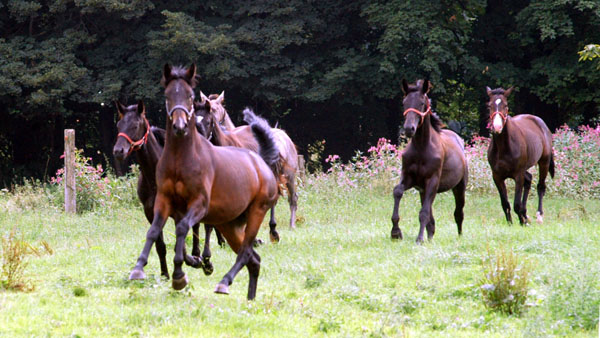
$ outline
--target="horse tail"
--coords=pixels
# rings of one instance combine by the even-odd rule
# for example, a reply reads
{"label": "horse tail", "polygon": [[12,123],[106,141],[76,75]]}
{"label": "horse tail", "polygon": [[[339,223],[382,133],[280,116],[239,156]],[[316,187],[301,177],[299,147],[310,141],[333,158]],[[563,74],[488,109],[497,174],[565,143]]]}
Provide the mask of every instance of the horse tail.
{"label": "horse tail", "polygon": [[554,178],[555,170],[555,165],[553,153],[551,153],[550,157],[550,161],[549,172],[552,178]]}
{"label": "horse tail", "polygon": [[259,154],[263,160],[267,163],[277,178],[279,175],[279,165],[280,153],[274,138],[271,128],[265,119],[256,115],[249,107],[243,110],[244,121],[250,125],[255,138],[259,145]]}

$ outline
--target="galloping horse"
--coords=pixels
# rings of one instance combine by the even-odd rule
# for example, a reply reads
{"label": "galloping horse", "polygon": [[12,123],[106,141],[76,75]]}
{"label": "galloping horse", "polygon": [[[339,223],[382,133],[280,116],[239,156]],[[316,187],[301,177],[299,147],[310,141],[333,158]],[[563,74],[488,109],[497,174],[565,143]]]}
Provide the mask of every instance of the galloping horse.
{"label": "galloping horse", "polygon": [[[253,137],[250,137],[250,132],[247,126],[242,126],[226,131],[222,130],[219,122],[219,116],[226,116],[225,121],[228,120],[228,115],[225,109],[220,105],[222,101],[217,98],[223,98],[224,92],[217,97],[215,93],[207,97],[200,91],[201,101],[196,103],[196,113],[201,120],[202,128],[206,130],[207,134],[211,135],[211,140],[215,145],[240,147],[255,151],[258,151],[258,145]],[[296,146],[284,130],[276,128],[271,128],[267,122],[266,126],[271,130],[280,154],[280,159],[278,163],[280,174],[277,178],[278,184],[285,185],[288,192],[288,200],[290,207],[290,227],[295,228],[297,206],[296,175],[298,167]],[[279,236],[275,230],[276,226],[274,207],[271,211],[271,215],[269,224],[272,231],[270,232],[271,240],[275,242],[279,240]],[[248,114],[244,115],[251,120],[264,119]]]}
{"label": "galloping horse", "polygon": [[[119,101],[115,101],[119,116],[119,120],[117,124],[118,134],[113,150],[113,156],[119,160],[123,160],[133,152],[136,152],[140,168],[140,172],[137,189],[138,197],[143,206],[144,213],[148,221],[152,224],[154,203],[157,189],[155,173],[158,161],[163,151],[163,146],[155,136],[163,132],[163,129],[151,127],[146,117],[145,107],[141,99],[134,105],[124,106]],[[156,250],[159,257],[162,276],[169,277],[166,261],[166,249],[162,232],[157,237]],[[192,256],[200,257],[198,233],[199,224],[195,224],[193,228],[194,234]],[[202,267],[205,274],[210,275],[213,271],[213,267],[210,261],[210,255],[203,257],[203,263]],[[187,257],[186,262],[194,262],[194,267],[199,267],[193,258]],[[209,241],[205,241],[205,253],[208,249]]]}
{"label": "galloping horse", "polygon": [[155,202],[153,223],[148,232],[145,245],[131,274],[135,278],[146,263],[150,249],[158,237],[168,217],[174,218],[176,222],[176,239],[172,287],[178,291],[187,285],[188,279],[182,268],[185,255],[185,238],[191,226],[199,222],[214,224],[237,254],[236,262],[216,287],[215,292],[227,294],[234,278],[245,265],[249,272],[248,299],[254,299],[260,268],[260,258],[252,246],[266,212],[275,204],[278,195],[277,184],[270,165],[274,166],[279,155],[271,138],[270,146],[261,147],[261,156],[244,149],[231,147],[216,147],[198,133],[195,125],[194,106],[194,93],[196,69],[195,64],[187,69],[165,65],[161,82],[165,88],[167,119],[165,148],[157,166],[156,173],[158,191]]}
{"label": "galloping horse", "polygon": [[488,151],[488,161],[491,167],[494,182],[499,192],[503,211],[508,222],[512,223],[510,207],[507,196],[507,190],[504,182],[507,177],[515,180],[515,188],[514,211],[518,215],[521,226],[529,220],[526,214],[526,204],[532,180],[532,176],[527,170],[537,163],[539,167],[539,178],[537,189],[539,202],[536,217],[539,223],[543,223],[543,199],[546,189],[545,180],[549,171],[554,178],[554,165],[552,143],[552,134],[541,118],[532,115],[524,114],[511,117],[508,112],[507,98],[512,91],[513,87],[506,90],[502,88],[492,89],[486,87],[487,93],[490,99],[488,106],[490,113],[489,120],[492,136]]}
{"label": "galloping horse", "polygon": [[398,213],[399,203],[405,191],[413,187],[419,191],[422,206],[419,214],[420,228],[416,243],[423,243],[424,228],[427,228],[428,239],[432,238],[435,232],[435,222],[432,212],[432,204],[437,193],[452,189],[456,205],[454,216],[458,229],[458,235],[462,234],[463,211],[468,174],[467,164],[464,153],[464,142],[458,135],[449,130],[441,129],[442,124],[437,115],[432,112],[429,99],[427,95],[431,85],[428,80],[418,80],[416,84],[409,84],[403,79],[402,86],[405,96],[403,101],[405,121],[404,126],[406,135],[411,139],[402,154],[402,167],[400,183],[393,189],[394,204],[391,235],[393,239],[402,239],[402,234],[398,225],[399,217]]}

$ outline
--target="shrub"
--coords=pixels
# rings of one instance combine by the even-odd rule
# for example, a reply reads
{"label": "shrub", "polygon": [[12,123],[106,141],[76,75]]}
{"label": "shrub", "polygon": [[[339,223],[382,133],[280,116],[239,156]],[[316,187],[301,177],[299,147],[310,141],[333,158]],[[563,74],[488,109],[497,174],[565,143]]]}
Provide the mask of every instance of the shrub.
{"label": "shrub", "polygon": [[526,262],[520,262],[520,259],[512,250],[508,251],[500,249],[496,252],[495,257],[488,257],[484,262],[484,276],[479,283],[484,303],[488,308],[508,314],[518,314],[522,312],[527,297],[530,271],[530,265]]}
{"label": "shrub", "polygon": [[[593,128],[586,126],[581,126],[576,131],[563,126],[553,134],[553,143],[555,167],[555,176],[553,180],[549,176],[546,180],[547,193],[570,197],[585,198],[600,198],[600,131],[600,126]],[[343,163],[338,155],[329,155],[325,160],[330,166],[326,173],[316,173],[308,177],[305,183],[319,186],[323,188],[334,185],[349,190],[357,188],[384,188],[388,191],[399,182],[401,167],[401,159],[403,144],[395,146],[388,140],[380,138],[376,146],[370,148],[366,155],[358,151],[348,163]],[[493,182],[491,170],[487,158],[487,149],[491,139],[475,135],[465,147],[465,155],[469,168],[469,179],[466,191],[497,194],[497,190]],[[529,170],[533,175],[533,190],[537,183],[538,171],[536,166]],[[513,189],[515,183],[510,179],[506,181],[508,189]]]}

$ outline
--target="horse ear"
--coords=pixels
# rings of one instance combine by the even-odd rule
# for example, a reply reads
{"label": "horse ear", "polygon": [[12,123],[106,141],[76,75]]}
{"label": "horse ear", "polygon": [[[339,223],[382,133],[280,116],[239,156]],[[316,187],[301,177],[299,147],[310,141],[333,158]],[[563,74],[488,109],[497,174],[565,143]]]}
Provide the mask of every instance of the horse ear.
{"label": "horse ear", "polygon": [[161,82],[160,82],[163,87],[166,87],[169,82],[171,78],[171,73],[172,67],[167,63],[166,63],[163,68],[163,72]]}
{"label": "horse ear", "polygon": [[422,81],[421,91],[423,94],[427,94],[432,87],[431,82],[426,79]]}
{"label": "horse ear", "polygon": [[144,115],[145,113],[145,106],[142,100],[138,100],[137,111],[138,115]]}
{"label": "horse ear", "polygon": [[200,90],[200,95],[201,101],[202,103],[207,102],[209,102],[209,100],[207,96],[201,91]]}
{"label": "horse ear", "polygon": [[188,82],[192,87],[193,89],[196,85],[196,66],[193,62],[186,72],[186,75],[185,75]]}
{"label": "horse ear", "polygon": [[224,104],[224,91],[222,91],[222,92],[217,98],[215,101],[217,102],[215,103],[218,103],[222,105]]}
{"label": "horse ear", "polygon": [[509,89],[505,90],[504,95],[506,97],[508,97],[512,92],[514,88],[512,85]]}
{"label": "horse ear", "polygon": [[488,86],[486,86],[486,89],[487,95],[491,97],[492,95],[492,91],[490,87]]}
{"label": "horse ear", "polygon": [[402,89],[405,95],[408,94],[409,90],[409,86],[407,81],[406,79],[402,79]]}
{"label": "horse ear", "polygon": [[119,120],[123,118],[124,114],[125,107],[117,100],[115,100],[115,106],[116,106],[119,118]]}

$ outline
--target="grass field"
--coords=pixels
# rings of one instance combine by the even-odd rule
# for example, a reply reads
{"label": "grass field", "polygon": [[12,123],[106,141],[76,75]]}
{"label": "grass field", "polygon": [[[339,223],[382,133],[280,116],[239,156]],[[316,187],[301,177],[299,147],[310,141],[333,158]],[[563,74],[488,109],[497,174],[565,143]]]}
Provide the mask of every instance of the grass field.
{"label": "grass field", "polygon": [[[148,280],[129,282],[127,277],[141,250],[147,227],[140,208],[119,208],[73,216],[52,210],[24,211],[5,210],[0,213],[0,231],[4,236],[14,227],[35,247],[45,239],[54,252],[29,257],[26,276],[36,288],[32,292],[0,291],[0,334],[6,336],[176,336],[235,337],[368,336],[457,337],[586,336],[597,337],[600,300],[600,235],[598,230],[600,203],[596,200],[576,200],[547,195],[545,202],[545,224],[522,227],[505,223],[497,195],[467,195],[463,236],[459,239],[452,215],[454,202],[451,194],[439,194],[434,204],[437,229],[434,239],[421,246],[414,243],[418,230],[418,195],[407,192],[401,203],[401,225],[404,241],[390,240],[392,199],[390,187],[384,190],[355,189],[351,193],[340,189],[312,186],[300,191],[298,228],[293,231],[287,228],[288,207],[282,198],[277,210],[281,240],[280,244],[267,243],[257,249],[263,260],[256,301],[246,302],[248,276],[245,269],[238,275],[227,296],[213,294],[213,288],[234,262],[235,257],[229,248],[213,247],[214,274],[207,277],[199,270],[184,267],[191,284],[181,292],[172,291],[170,282],[159,277],[158,259],[153,249],[146,270]],[[520,315],[508,315],[486,309],[478,282],[484,275],[482,262],[500,249],[513,250],[518,257],[531,263],[532,269],[527,309]],[[165,227],[170,272],[172,268],[174,227],[171,220]],[[534,220],[537,197],[533,192],[528,205],[529,214]],[[265,222],[259,236],[267,242],[269,229]]]}

